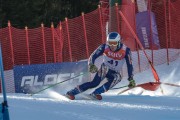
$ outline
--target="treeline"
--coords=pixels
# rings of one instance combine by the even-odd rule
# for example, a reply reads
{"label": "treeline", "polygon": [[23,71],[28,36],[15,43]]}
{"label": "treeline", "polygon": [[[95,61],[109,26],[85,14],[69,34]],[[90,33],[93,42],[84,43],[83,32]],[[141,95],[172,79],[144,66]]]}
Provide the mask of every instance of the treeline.
{"label": "treeline", "polygon": [[17,28],[23,28],[28,25],[28,28],[33,28],[40,27],[41,23],[44,23],[45,26],[50,27],[51,22],[53,22],[55,26],[56,27],[59,22],[60,21],[64,21],[65,17],[67,17],[70,19],[81,15],[81,12],[87,13],[97,9],[99,2],[99,0],[1,0],[0,3],[0,28],[2,28],[7,27],[7,23],[9,19],[11,21],[11,25]]}

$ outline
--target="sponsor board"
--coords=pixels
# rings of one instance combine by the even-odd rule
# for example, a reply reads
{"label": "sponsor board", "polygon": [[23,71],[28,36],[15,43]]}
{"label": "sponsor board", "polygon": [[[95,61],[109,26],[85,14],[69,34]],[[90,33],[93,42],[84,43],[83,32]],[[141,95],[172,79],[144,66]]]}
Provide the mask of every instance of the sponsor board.
{"label": "sponsor board", "polygon": [[142,44],[145,49],[159,49],[160,47],[158,34],[156,22],[154,13],[153,12],[143,11],[145,12],[140,12],[136,14],[136,28],[138,36]]}
{"label": "sponsor board", "polygon": [[18,93],[29,93],[37,91],[42,88],[51,85],[58,83],[67,79],[74,78],[66,82],[66,84],[73,85],[75,85],[80,84],[84,82],[89,81],[89,78],[87,74],[76,77],[77,75],[85,73],[88,70],[87,61],[83,61],[81,62],[67,62],[59,63],[47,64],[43,64],[29,65],[15,66],[13,70],[14,70],[15,89],[15,92]]}

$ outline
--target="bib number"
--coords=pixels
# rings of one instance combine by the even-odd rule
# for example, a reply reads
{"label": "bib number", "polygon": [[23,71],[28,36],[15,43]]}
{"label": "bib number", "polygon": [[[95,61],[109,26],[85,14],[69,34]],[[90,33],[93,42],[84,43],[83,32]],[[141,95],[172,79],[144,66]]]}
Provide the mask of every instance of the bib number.
{"label": "bib number", "polygon": [[107,62],[110,63],[112,65],[118,66],[116,65],[118,65],[118,61],[111,60]]}

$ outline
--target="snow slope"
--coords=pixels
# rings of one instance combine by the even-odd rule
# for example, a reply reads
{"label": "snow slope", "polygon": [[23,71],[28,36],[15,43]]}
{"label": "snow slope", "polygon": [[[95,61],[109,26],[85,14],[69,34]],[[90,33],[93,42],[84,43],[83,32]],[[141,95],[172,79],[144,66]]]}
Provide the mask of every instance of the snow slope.
{"label": "snow slope", "polygon": [[[107,93],[103,94],[103,100],[101,101],[90,100],[80,99],[81,95],[77,95],[77,100],[72,101],[67,99],[60,94],[59,95],[60,91],[54,91],[48,90],[43,93],[32,96],[25,94],[8,94],[8,99],[10,118],[12,120],[146,120],[180,120],[180,88],[172,87],[166,85],[162,85],[163,94],[160,89],[154,92],[150,91],[146,91],[140,88],[136,88],[121,95],[116,94],[123,89],[115,90],[109,90]],[[168,65],[164,64],[165,65],[156,66],[156,69],[159,75],[161,82],[168,82],[180,85],[180,58]],[[150,69],[141,73],[135,75],[134,77],[137,83],[149,82],[154,80]],[[124,78],[121,83],[120,83],[115,87],[119,87],[127,84],[126,78]],[[2,94],[0,98],[2,102]]]}

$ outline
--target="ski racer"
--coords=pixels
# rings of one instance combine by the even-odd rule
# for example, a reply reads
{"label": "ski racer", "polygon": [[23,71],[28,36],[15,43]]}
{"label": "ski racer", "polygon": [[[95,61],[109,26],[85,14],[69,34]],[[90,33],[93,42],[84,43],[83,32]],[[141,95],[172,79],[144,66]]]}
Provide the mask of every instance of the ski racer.
{"label": "ski racer", "polygon": [[[91,82],[87,82],[82,84],[67,92],[66,95],[69,99],[74,100],[76,95],[85,91],[91,88],[94,88],[98,86],[102,80],[107,79],[107,80],[108,81],[98,88],[91,94],[90,95],[99,100],[103,99],[102,98],[101,93],[107,92],[110,89],[120,82],[122,78],[120,72],[125,61],[126,61],[127,67],[128,77],[129,83],[128,87],[135,87],[136,84],[134,79],[133,78],[133,68],[132,64],[131,53],[130,48],[129,48],[120,41],[122,40],[120,34],[116,32],[112,32],[108,34],[106,44],[103,44],[98,47],[90,56],[88,63],[89,67],[89,72],[94,73],[96,73],[95,76]],[[103,61],[99,70],[95,64],[95,60],[102,55],[103,55]]]}

